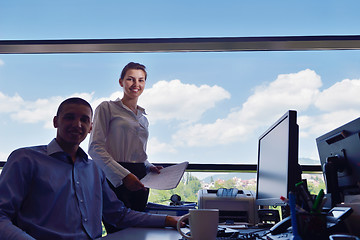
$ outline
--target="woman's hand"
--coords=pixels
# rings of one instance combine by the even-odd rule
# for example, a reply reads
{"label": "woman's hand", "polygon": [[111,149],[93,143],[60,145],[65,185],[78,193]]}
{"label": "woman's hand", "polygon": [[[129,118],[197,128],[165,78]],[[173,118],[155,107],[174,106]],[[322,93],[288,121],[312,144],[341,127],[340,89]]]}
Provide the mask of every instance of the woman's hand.
{"label": "woman's hand", "polygon": [[158,173],[159,174],[161,169],[163,169],[163,167],[161,166],[152,166],[149,168],[151,172]]}
{"label": "woman's hand", "polygon": [[144,190],[145,190],[145,188],[143,184],[140,181],[134,174],[130,173],[123,179],[123,183],[125,187],[131,191]]}

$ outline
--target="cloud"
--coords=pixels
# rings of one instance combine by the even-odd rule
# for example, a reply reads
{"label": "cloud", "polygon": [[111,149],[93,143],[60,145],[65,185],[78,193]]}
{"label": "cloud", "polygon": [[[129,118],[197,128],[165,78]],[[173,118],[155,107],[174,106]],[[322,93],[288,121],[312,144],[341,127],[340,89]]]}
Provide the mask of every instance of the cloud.
{"label": "cloud", "polygon": [[64,98],[58,97],[53,97],[49,99],[39,99],[35,101],[24,101],[22,108],[11,114],[11,118],[14,120],[25,123],[33,123],[44,122],[44,126],[47,128],[52,128],[52,119],[56,112],[57,107]]}
{"label": "cloud", "polygon": [[350,79],[346,79],[336,83],[334,85],[323,91],[316,101],[314,105],[320,109],[320,110],[325,111],[333,112],[334,111],[341,111],[345,109],[360,109],[360,100],[359,96],[360,90],[360,79],[348,80]]}
{"label": "cloud", "polygon": [[298,118],[298,122],[301,127],[300,130],[301,137],[305,137],[320,136],[360,116],[360,100],[358,96],[360,89],[360,80],[358,79],[348,80],[350,79],[344,79],[319,93],[319,94],[313,104],[317,111],[318,114],[310,116],[301,116]]}
{"label": "cloud", "polygon": [[148,143],[148,147],[147,151],[148,155],[154,155],[158,153],[177,153],[177,150],[170,144],[161,142],[155,137],[151,138],[150,138]]}
{"label": "cloud", "polygon": [[248,115],[249,120],[256,121],[272,115],[278,115],[287,110],[292,109],[300,111],[306,110],[315,100],[320,93],[319,89],[322,85],[321,78],[312,70],[307,69],[297,73],[285,74],[279,75],[276,80],[267,85],[259,86],[255,91],[253,95],[249,97],[243,105],[242,111]]}
{"label": "cloud", "polygon": [[261,126],[269,125],[288,110],[292,109],[300,111],[304,111],[311,106],[319,94],[319,89],[322,85],[321,78],[312,70],[307,69],[296,73],[279,75],[276,80],[268,84],[257,87],[253,93],[242,106],[240,110],[234,111],[228,114],[226,118],[217,120],[213,123],[207,124],[196,124],[179,130],[172,138],[174,143],[179,145],[196,146],[214,146],[217,144],[225,144],[237,141],[246,140],[248,135],[251,135],[253,131]]}
{"label": "cloud", "polygon": [[[154,124],[164,121],[177,123],[175,132],[171,132],[171,142],[162,143],[158,138],[149,138],[148,153],[152,155],[162,152],[177,153],[176,147],[183,146],[191,147],[206,146],[215,146],[219,144],[227,144],[238,141],[244,141],[261,127],[267,127],[288,110],[292,109],[298,111],[298,122],[300,126],[300,137],[310,137],[319,136],[359,116],[360,112],[360,100],[357,96],[360,91],[360,79],[346,79],[341,81],[328,88],[321,91],[322,83],[320,76],[313,70],[307,69],[296,73],[281,74],[274,80],[256,87],[244,103],[235,109],[231,109],[225,118],[220,118],[211,123],[202,123],[201,120],[205,112],[215,107],[218,102],[229,99],[231,96],[229,92],[218,86],[184,84],[180,80],[160,81],[144,91],[139,104],[147,109],[149,121]],[[26,101],[20,95],[8,96],[0,92],[0,113],[10,114],[13,120],[26,123],[35,123],[42,122],[46,128],[52,128],[52,118],[60,102],[68,97],[75,96],[84,97],[95,109],[102,101],[115,99],[122,96],[123,92],[119,91],[108,97],[94,98],[94,93],[75,93],[70,96],[57,96],[46,99],[39,99],[35,101]]]}
{"label": "cloud", "polygon": [[331,112],[327,112],[313,116],[299,116],[298,121],[299,126],[301,126],[300,131],[300,137],[314,137],[312,136],[318,137],[336,128],[345,124],[346,123],[351,121],[360,116],[360,110],[352,109],[346,109],[337,111]]}
{"label": "cloud", "polygon": [[6,153],[0,152],[0,161],[6,161],[8,157],[9,153]]}
{"label": "cloud", "polygon": [[104,101],[115,100],[119,97],[120,97],[124,94],[123,93],[122,91],[117,91],[113,93],[109,97],[95,98],[97,99],[92,98],[89,102],[91,105],[92,107],[94,111],[98,105],[102,102]]}
{"label": "cloud", "polygon": [[0,66],[3,66],[5,63],[1,58],[0,61]]}
{"label": "cloud", "polygon": [[[151,114],[147,117],[151,118],[152,124],[162,120],[171,121],[173,120],[185,123],[190,123],[198,121],[205,112],[214,107],[217,102],[230,98],[230,93],[218,86],[213,86],[205,85],[197,86],[193,84],[184,84],[179,80],[174,80],[170,81],[160,81],[153,85],[153,87],[145,90],[141,99],[141,104]],[[69,97],[76,96],[81,97],[90,102],[94,110],[102,101],[113,100],[123,95],[122,91],[113,92],[110,97],[94,98],[94,93],[75,93],[70,96],[56,96],[46,99],[38,99],[34,101],[26,101],[17,95],[13,97],[6,96],[0,92],[0,112],[10,113],[11,118],[19,122],[28,123],[36,123],[43,122],[45,128],[53,128],[52,119],[60,102]],[[156,138],[149,139],[149,153],[154,154],[161,152],[166,152],[175,153],[176,151],[172,146],[166,143],[162,143]]]}
{"label": "cloud", "polygon": [[25,102],[24,101],[18,94],[16,94],[12,97],[6,95],[1,92],[0,93],[0,113],[9,113],[18,111],[21,109]]}
{"label": "cloud", "polygon": [[93,93],[75,93],[69,96],[64,97],[60,96],[56,96],[46,99],[38,99],[34,101],[26,101],[18,95],[11,97],[7,96],[0,92],[0,113],[9,113],[11,118],[16,121],[24,123],[36,123],[43,122],[45,128],[53,128],[52,119],[55,114],[60,103],[65,99],[69,97],[75,97],[73,96],[81,97],[90,102],[93,97]]}
{"label": "cloud", "polygon": [[205,112],[214,107],[217,102],[230,98],[230,93],[218,86],[213,86],[205,85],[197,86],[193,84],[185,84],[178,80],[174,80],[170,81],[160,81],[153,85],[153,87],[145,90],[139,103],[141,105],[150,113],[148,116],[152,123],[162,120],[177,120],[189,123],[198,121]]}
{"label": "cloud", "polygon": [[291,109],[298,111],[298,123],[300,127],[300,138],[315,138],[332,130],[360,116],[360,98],[357,96],[360,91],[360,79],[355,79],[351,80],[345,79],[322,91],[320,89],[322,85],[321,78],[312,70],[307,69],[297,73],[285,74],[281,74],[272,82],[256,87],[253,93],[241,107],[239,110],[232,110],[225,119],[219,119],[212,123],[206,124],[197,123],[180,129],[172,136],[172,141],[175,145],[195,147],[200,146],[215,146],[218,144],[227,144],[236,141],[246,141],[247,137],[253,134],[254,131],[262,126],[270,126],[274,121],[288,110]]}

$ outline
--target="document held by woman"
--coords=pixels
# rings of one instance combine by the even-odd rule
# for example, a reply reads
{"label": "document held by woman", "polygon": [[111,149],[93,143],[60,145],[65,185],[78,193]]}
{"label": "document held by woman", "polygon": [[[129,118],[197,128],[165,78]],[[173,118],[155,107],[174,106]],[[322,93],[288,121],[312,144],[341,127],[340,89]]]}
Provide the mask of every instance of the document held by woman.
{"label": "document held by woman", "polygon": [[174,165],[161,169],[159,174],[151,172],[149,173],[143,178],[141,180],[145,187],[161,190],[167,190],[171,189],[176,188],[180,181],[189,163],[188,162],[185,162]]}

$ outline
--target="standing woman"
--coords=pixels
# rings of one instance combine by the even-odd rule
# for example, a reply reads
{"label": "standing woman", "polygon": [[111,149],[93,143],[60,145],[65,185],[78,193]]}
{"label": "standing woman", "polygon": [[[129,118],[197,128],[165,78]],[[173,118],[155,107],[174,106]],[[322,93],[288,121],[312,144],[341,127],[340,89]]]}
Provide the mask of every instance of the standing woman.
{"label": "standing woman", "polygon": [[146,147],[148,138],[148,121],[145,115],[145,110],[137,104],[140,96],[144,90],[147,77],[147,73],[144,65],[138,63],[130,62],[123,69],[119,80],[119,84],[123,89],[123,97],[113,101],[104,101],[96,108],[94,116],[93,129],[90,136],[89,149],[89,154],[98,165],[103,169],[112,188],[120,200],[122,200],[127,207],[139,211],[144,211],[147,202],[149,191],[140,181],[149,171],[158,172],[163,167],[156,167],[147,161]]}

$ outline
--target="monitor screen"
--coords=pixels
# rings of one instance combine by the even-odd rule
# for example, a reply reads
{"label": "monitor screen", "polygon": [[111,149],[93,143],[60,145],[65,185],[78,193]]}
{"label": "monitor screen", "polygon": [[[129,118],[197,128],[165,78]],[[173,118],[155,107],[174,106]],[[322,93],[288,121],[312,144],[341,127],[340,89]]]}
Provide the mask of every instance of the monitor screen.
{"label": "monitor screen", "polygon": [[327,192],[331,194],[331,206],[334,206],[339,203],[343,202],[346,195],[356,195],[360,194],[360,118],[358,118],[325,134],[317,138],[316,141],[322,168],[326,184]]}
{"label": "monitor screen", "polygon": [[290,110],[278,120],[266,131],[259,137],[258,146],[257,184],[256,197],[256,204],[260,206],[282,206],[286,205],[280,199],[281,196],[288,197],[289,191],[293,191],[296,183],[301,181],[301,170],[298,161],[298,147],[299,129],[297,123],[297,112]]}

